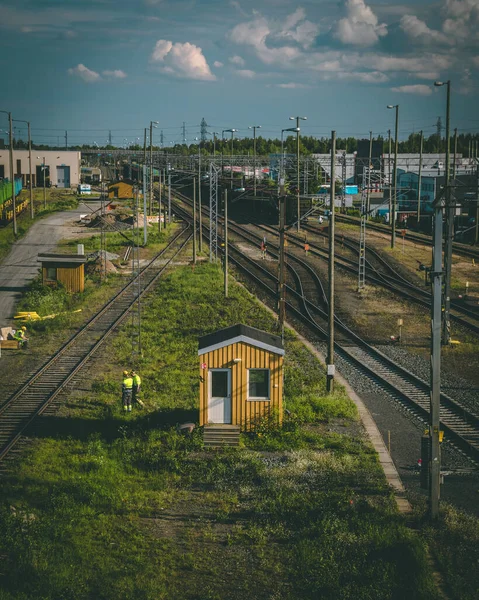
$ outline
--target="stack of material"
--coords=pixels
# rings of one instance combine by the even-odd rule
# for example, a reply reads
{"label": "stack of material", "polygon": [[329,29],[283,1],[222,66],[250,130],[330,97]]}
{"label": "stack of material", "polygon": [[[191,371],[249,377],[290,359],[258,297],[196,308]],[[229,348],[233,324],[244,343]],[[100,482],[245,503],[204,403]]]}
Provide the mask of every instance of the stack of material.
{"label": "stack of material", "polygon": [[0,349],[19,349],[19,342],[13,338],[14,332],[15,330],[11,327],[4,327],[0,329]]}

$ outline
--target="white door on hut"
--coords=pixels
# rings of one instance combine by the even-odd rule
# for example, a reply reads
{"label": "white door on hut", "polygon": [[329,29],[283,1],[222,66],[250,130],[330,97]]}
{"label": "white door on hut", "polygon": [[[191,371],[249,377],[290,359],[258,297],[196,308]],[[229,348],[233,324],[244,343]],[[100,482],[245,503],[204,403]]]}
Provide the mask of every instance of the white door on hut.
{"label": "white door on hut", "polygon": [[208,411],[208,423],[231,424],[232,420],[231,381],[231,369],[209,369],[209,376]]}

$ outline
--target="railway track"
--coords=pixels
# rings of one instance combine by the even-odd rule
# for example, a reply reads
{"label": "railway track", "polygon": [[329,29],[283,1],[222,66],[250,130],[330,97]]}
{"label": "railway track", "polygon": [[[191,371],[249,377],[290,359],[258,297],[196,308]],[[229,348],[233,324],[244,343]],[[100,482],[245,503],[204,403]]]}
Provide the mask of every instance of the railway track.
{"label": "railway track", "polygon": [[[476,260],[479,259],[479,249],[457,242],[453,242],[453,249],[454,253]],[[408,240],[417,242],[426,245],[432,246],[432,241],[431,236],[414,232],[407,230],[405,237]],[[379,224],[368,221],[366,227],[390,236],[391,234],[391,230],[389,226]],[[357,225],[359,228],[360,222],[360,218],[337,214],[335,217],[337,221]]]}
{"label": "railway track", "polygon": [[139,288],[137,278],[133,279],[126,285],[68,341],[64,344],[50,360],[27,380],[25,384],[0,407],[0,461],[2,461],[17,443],[29,427],[52,403],[59,394],[67,388],[77,374],[109,336],[128,316],[131,308],[140,296],[146,293],[165,271],[171,262],[181,251],[191,238],[190,229],[183,229],[139,274]]}
{"label": "railway track", "polygon": [[[335,316],[335,328],[341,335],[341,341],[335,342],[335,351],[349,364],[387,392],[397,402],[426,424],[428,420],[430,399],[429,384],[406,369],[363,340]],[[307,327],[313,342],[324,342],[327,338],[327,301],[323,286],[317,274],[306,262],[288,251],[288,270],[294,285],[287,285],[287,311]],[[479,416],[448,395],[442,393],[440,418],[446,441],[470,457],[475,461],[479,461]],[[234,245],[229,243],[229,254],[231,262],[270,297],[277,300],[277,274],[265,266],[266,261],[257,260],[247,256]],[[245,227],[229,222],[229,230],[258,248],[262,238]],[[186,219],[191,219],[191,214],[177,203],[174,209]],[[278,259],[278,250],[269,246],[268,251],[274,259]],[[202,227],[206,237],[209,230],[205,222]],[[189,204],[189,199],[183,196],[181,200]]]}
{"label": "railway track", "polygon": [[[401,275],[376,252],[368,249],[368,256],[370,253],[383,268],[381,272],[366,258],[366,277],[367,281],[386,289],[410,302],[417,304],[428,310],[431,306],[431,293],[413,284]],[[457,301],[451,301],[451,320],[479,336],[479,312],[464,305]],[[344,270],[356,276],[358,272],[358,262],[338,254],[335,257],[335,264]],[[318,256],[324,259],[328,259],[329,254],[327,249],[313,243],[309,238],[310,254]],[[288,237],[289,243],[303,249],[304,239],[296,234],[289,232]],[[277,229],[270,225],[255,225],[270,235],[279,236]],[[349,240],[344,240],[344,245],[359,256],[359,250],[356,244]],[[307,231],[311,231],[309,227],[304,227]],[[319,233],[313,228],[312,233]]]}

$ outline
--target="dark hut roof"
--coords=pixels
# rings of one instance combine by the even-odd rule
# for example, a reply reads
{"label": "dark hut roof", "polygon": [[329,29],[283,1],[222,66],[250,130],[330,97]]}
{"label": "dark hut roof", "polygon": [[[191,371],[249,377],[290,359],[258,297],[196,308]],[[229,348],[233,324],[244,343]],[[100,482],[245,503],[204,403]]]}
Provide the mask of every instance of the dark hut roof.
{"label": "dark hut roof", "polygon": [[199,355],[239,342],[243,342],[280,355],[284,355],[284,349],[281,337],[274,335],[252,327],[241,324],[236,325],[223,329],[217,331],[199,338]]}

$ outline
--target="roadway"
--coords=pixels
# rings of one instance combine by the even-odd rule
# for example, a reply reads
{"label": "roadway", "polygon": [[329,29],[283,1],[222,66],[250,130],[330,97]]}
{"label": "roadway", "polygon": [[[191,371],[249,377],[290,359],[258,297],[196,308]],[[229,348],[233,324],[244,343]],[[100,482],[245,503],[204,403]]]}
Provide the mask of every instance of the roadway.
{"label": "roadway", "polygon": [[92,231],[85,231],[85,227],[79,224],[80,215],[90,213],[93,208],[98,208],[94,205],[89,207],[85,203],[81,203],[77,209],[55,213],[43,219],[38,220],[29,230],[26,235],[14,244],[10,252],[0,263],[0,326],[7,326],[12,325],[17,302],[25,291],[28,285],[39,273],[39,264],[37,260],[38,254],[55,251],[57,245],[60,240],[67,238],[73,238],[92,235]]}

